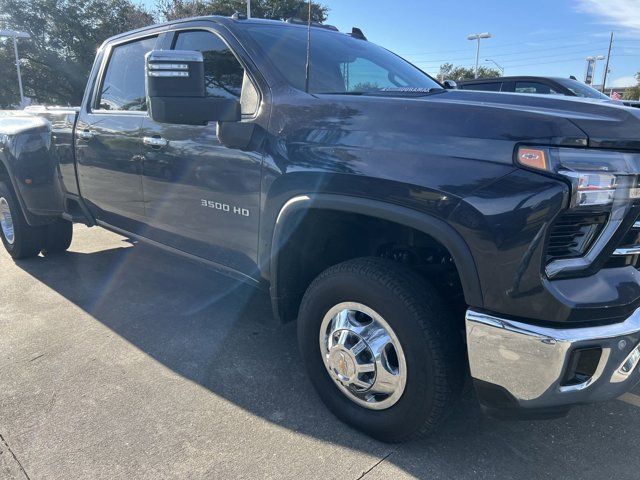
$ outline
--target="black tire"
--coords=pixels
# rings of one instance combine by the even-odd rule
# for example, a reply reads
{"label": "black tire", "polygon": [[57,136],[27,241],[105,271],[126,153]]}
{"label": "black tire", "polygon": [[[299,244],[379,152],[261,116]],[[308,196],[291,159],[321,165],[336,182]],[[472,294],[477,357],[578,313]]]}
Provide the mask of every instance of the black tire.
{"label": "black tire", "polygon": [[[420,276],[408,268],[388,260],[377,258],[360,258],[331,267],[316,278],[306,292],[301,305],[298,321],[298,342],[305,366],[315,388],[326,406],[341,420],[355,428],[379,440],[387,442],[399,442],[431,432],[442,422],[460,397],[466,376],[462,324],[456,322],[433,287]],[[396,403],[384,410],[373,410],[357,404],[337,387],[324,365],[320,348],[320,330],[323,318],[332,308],[343,302],[358,302],[372,309],[383,317],[398,338],[406,359],[407,377],[404,392]]]}
{"label": "black tire", "polygon": [[43,242],[43,228],[39,226],[30,226],[27,222],[11,187],[6,182],[0,182],[0,202],[5,201],[8,205],[13,225],[13,241],[11,242],[6,236],[4,230],[0,227],[0,236],[5,248],[12,258],[17,259],[24,259],[38,256],[42,248]]}
{"label": "black tire", "polygon": [[45,255],[55,254],[65,252],[70,247],[73,236],[73,225],[71,222],[63,220],[44,226],[44,245],[41,252]]}

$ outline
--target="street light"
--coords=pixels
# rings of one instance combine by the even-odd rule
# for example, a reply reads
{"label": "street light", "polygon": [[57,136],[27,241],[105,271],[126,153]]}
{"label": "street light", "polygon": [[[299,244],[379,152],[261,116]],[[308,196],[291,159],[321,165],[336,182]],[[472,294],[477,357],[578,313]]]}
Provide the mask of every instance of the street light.
{"label": "street light", "polygon": [[496,66],[500,71],[501,72],[501,76],[504,76],[504,67],[503,67],[494,60],[490,59],[487,59],[484,61],[489,62],[490,62],[496,65]]}
{"label": "street light", "polygon": [[596,75],[597,61],[602,60],[604,60],[606,57],[602,55],[597,55],[599,56],[590,56],[586,58],[587,62],[593,62],[593,79],[595,79]]}
{"label": "street light", "polygon": [[20,103],[23,108],[25,104],[25,100],[23,90],[20,67],[18,51],[17,43],[17,39],[20,38],[29,39],[30,37],[29,33],[7,30],[0,30],[0,37],[9,37],[13,39],[14,52],[20,96]]}
{"label": "street light", "polygon": [[485,39],[492,38],[491,34],[487,32],[483,33],[473,34],[468,34],[467,39],[471,41],[477,40],[476,62],[475,67],[475,78],[478,78],[479,66],[480,47],[480,43],[481,39]]}

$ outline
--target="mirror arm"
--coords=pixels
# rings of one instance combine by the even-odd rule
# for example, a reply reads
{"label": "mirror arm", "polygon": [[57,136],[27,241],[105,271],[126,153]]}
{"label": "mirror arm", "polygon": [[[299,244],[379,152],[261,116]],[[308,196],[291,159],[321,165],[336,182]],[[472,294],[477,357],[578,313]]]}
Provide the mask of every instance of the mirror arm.
{"label": "mirror arm", "polygon": [[216,129],[217,136],[220,142],[225,146],[229,148],[247,151],[255,150],[264,137],[264,129],[252,121],[248,122],[217,122]]}

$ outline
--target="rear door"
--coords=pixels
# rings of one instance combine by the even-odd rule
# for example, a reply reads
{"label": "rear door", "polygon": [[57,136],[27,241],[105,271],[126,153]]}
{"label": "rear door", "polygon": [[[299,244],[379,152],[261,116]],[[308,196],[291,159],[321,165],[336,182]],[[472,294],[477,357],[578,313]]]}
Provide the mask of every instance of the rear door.
{"label": "rear door", "polygon": [[111,225],[136,233],[140,230],[145,214],[145,208],[141,182],[142,156],[141,130],[143,120],[146,116],[144,57],[147,52],[153,50],[157,39],[156,34],[120,43],[108,47],[94,88],[95,93],[89,104],[80,112],[76,129],[76,150],[80,190],[96,218]]}
{"label": "rear door", "polygon": [[[142,180],[146,207],[147,236],[156,241],[207,259],[245,274],[252,275],[257,272],[257,254],[262,153],[259,146],[243,149],[229,148],[218,139],[216,122],[200,126],[159,124],[150,118],[144,118],[142,130],[144,163]],[[250,127],[256,119],[261,97],[258,89],[238,58],[220,34],[211,29],[192,29],[173,32],[171,47],[177,50],[194,50],[203,52],[207,95],[241,100],[243,116],[242,123],[227,124],[230,128]]]}

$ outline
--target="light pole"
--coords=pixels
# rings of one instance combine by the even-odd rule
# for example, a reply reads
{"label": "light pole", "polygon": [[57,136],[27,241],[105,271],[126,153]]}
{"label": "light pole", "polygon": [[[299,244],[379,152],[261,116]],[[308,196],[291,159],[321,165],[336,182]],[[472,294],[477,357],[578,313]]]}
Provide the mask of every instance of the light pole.
{"label": "light pole", "polygon": [[489,62],[490,62],[496,65],[496,66],[500,71],[501,72],[501,76],[504,76],[504,67],[503,67],[494,60],[490,59],[487,59],[484,61]]}
{"label": "light pole", "polygon": [[25,102],[22,82],[21,75],[20,66],[17,43],[17,38],[23,38],[27,39],[31,37],[28,33],[8,30],[0,30],[0,37],[8,37],[12,38],[13,42],[15,59],[17,74],[20,97],[20,103],[23,108]]}
{"label": "light pole", "polygon": [[607,77],[610,72],[609,66],[610,64],[611,53],[613,45],[614,37],[614,32],[611,32],[609,47],[608,51],[607,60],[605,65],[605,69],[603,75],[602,93],[604,93],[606,87]]}
{"label": "light pole", "polygon": [[247,18],[251,18],[251,0],[247,0]]}
{"label": "light pole", "polygon": [[470,34],[466,38],[471,41],[477,40],[476,62],[475,67],[475,78],[478,78],[479,66],[480,47],[480,43],[481,39],[487,39],[492,37],[491,33],[485,32],[486,33]]}
{"label": "light pole", "polygon": [[[597,78],[596,77],[597,62],[600,60],[604,60],[606,56],[600,55],[596,56],[590,56],[586,58],[587,62],[593,62],[593,79]],[[594,84],[593,80],[591,83]]]}

